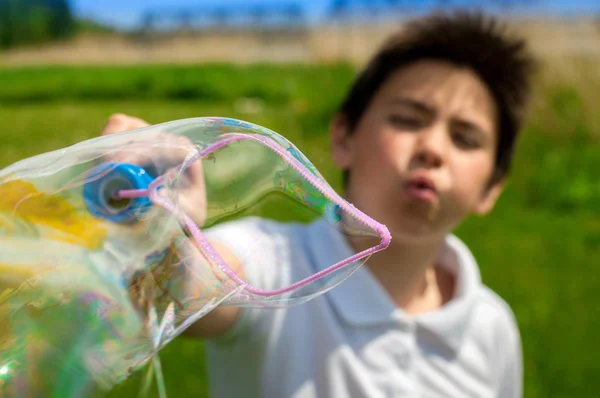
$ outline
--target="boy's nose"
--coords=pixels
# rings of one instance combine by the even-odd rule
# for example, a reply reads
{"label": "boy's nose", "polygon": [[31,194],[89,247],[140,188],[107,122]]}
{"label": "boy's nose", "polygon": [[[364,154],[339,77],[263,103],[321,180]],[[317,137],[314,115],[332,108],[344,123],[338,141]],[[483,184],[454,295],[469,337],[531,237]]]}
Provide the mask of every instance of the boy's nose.
{"label": "boy's nose", "polygon": [[439,128],[434,128],[421,132],[417,137],[417,141],[415,144],[414,162],[418,164],[418,166],[430,168],[437,168],[442,166],[444,161],[443,160],[445,149],[447,144],[444,132]]}

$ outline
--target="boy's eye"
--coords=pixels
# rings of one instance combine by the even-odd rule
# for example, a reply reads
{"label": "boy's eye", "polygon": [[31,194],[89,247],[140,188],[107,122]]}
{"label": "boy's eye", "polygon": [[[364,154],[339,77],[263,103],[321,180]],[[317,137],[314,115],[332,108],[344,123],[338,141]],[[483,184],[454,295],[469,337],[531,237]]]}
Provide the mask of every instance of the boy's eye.
{"label": "boy's eye", "polygon": [[456,132],[452,134],[452,139],[458,147],[466,149],[476,149],[482,146],[478,139],[471,134],[467,132]]}
{"label": "boy's eye", "polygon": [[405,129],[417,129],[425,125],[426,121],[421,117],[414,116],[408,115],[403,115],[397,114],[390,116],[390,121],[395,127]]}

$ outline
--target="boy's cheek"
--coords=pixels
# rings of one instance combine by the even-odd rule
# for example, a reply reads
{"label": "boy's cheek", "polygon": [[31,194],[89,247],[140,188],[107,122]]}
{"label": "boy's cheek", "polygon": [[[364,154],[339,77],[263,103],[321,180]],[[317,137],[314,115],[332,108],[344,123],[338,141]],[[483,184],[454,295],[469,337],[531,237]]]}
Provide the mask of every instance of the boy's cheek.
{"label": "boy's cheek", "polygon": [[461,186],[455,186],[453,190],[447,195],[445,206],[447,212],[452,214],[452,217],[458,219],[458,224],[465,218],[472,214],[480,214],[482,201],[481,188],[478,184],[470,183],[472,184],[465,184]]}

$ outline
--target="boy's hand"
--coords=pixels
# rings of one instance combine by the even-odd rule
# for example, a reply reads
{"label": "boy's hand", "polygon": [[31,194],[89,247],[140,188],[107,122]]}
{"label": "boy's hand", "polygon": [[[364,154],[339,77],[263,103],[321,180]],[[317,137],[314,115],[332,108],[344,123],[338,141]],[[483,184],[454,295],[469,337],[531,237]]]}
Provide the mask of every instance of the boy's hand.
{"label": "boy's hand", "polygon": [[[115,161],[137,164],[141,166],[166,165],[173,167],[181,164],[192,151],[196,151],[195,145],[183,136],[165,134],[161,142],[165,144],[164,147],[159,146],[151,148],[147,151],[130,151],[124,150],[114,157]],[[198,226],[202,226],[206,217],[206,194],[202,162],[200,159],[190,164],[185,173],[186,181],[180,184],[179,197],[179,205],[195,222]],[[123,114],[113,114],[108,120],[101,133],[103,136],[150,126],[149,123],[139,118]]]}
{"label": "boy's hand", "polygon": [[[180,293],[184,293],[184,297],[177,297],[187,301],[188,308],[180,309],[180,315],[199,310],[209,299],[220,297],[223,293],[217,288],[226,278],[221,269],[208,262],[195,250],[185,256],[187,260],[187,267],[180,266],[176,269],[172,268],[173,259],[166,258],[156,270],[183,272],[183,276],[188,285],[178,287]],[[149,164],[181,164],[191,150],[197,150],[184,136],[166,135],[165,141],[173,140],[182,142],[169,141],[177,145],[167,145],[163,148],[154,148],[144,153],[125,150],[117,155],[116,161],[124,161],[140,165]],[[188,185],[182,189],[179,203],[187,214],[201,227],[206,217],[206,196],[202,161],[198,160],[188,167]],[[191,337],[215,337],[223,335],[232,328],[239,316],[240,308],[230,306],[219,306],[188,328],[184,334]],[[122,114],[115,114],[110,117],[101,134],[106,135],[150,126],[147,122],[138,118]],[[147,302],[148,289],[154,291],[154,284],[148,285],[149,281],[155,281],[154,275],[150,280],[147,274],[142,274],[140,279],[133,280],[130,287],[132,298],[142,311]],[[233,253],[223,246],[213,243],[214,247],[234,271],[244,279],[242,263]],[[213,275],[205,274],[209,269]],[[171,280],[175,276],[169,273]]]}
{"label": "boy's hand", "polygon": [[109,135],[115,133],[132,130],[149,126],[151,125],[149,123],[139,118],[122,114],[112,114],[109,118],[100,135]]}

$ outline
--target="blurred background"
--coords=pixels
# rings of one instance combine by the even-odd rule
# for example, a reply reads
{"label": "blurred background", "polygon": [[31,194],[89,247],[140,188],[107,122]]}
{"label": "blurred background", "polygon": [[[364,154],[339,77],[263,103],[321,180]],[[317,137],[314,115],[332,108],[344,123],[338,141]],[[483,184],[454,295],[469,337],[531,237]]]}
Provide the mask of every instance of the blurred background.
{"label": "blurred background", "polygon": [[[600,313],[595,299],[599,297],[600,235],[600,2],[559,0],[498,1],[336,0],[175,0],[167,1],[89,0],[0,0],[0,168],[28,156],[60,148],[97,135],[112,112],[133,114],[154,123],[190,117],[223,116],[244,119],[275,130],[296,144],[339,191],[342,179],[329,158],[328,123],[356,73],[383,40],[407,19],[438,9],[477,8],[499,15],[526,38],[544,65],[535,80],[535,96],[531,116],[523,134],[510,183],[494,213],[485,219],[469,219],[456,233],[468,243],[481,265],[483,281],[508,301],[516,315],[524,343],[525,397],[595,397],[600,395]],[[162,353],[163,368],[169,397],[206,397],[207,391],[202,342],[180,340],[168,345]],[[113,396],[132,396],[127,383],[115,391]]]}

